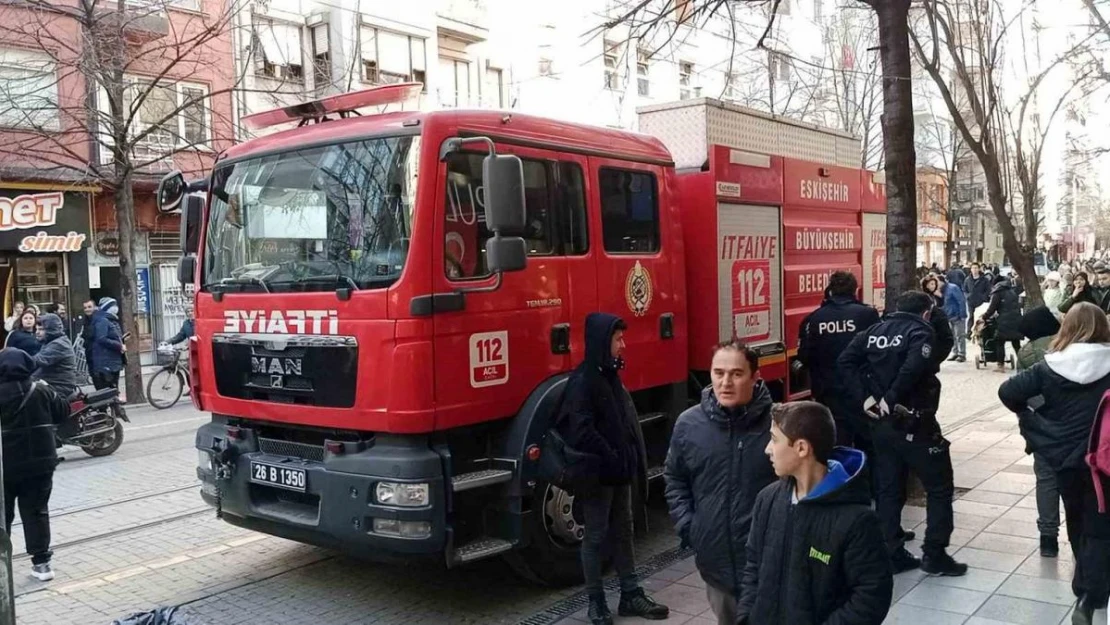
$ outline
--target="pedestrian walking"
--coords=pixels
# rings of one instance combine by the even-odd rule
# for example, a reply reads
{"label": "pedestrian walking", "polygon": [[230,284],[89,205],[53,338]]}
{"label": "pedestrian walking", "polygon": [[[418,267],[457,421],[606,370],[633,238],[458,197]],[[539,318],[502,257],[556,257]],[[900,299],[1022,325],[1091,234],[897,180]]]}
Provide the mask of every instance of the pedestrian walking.
{"label": "pedestrian walking", "polygon": [[63,398],[70,398],[77,389],[77,372],[76,359],[73,346],[68,337],[62,320],[55,314],[45,314],[40,317],[40,322],[44,335],[41,348],[34,358],[36,368],[32,377],[47,383]]}
{"label": "pedestrian walking", "polygon": [[966,361],[967,349],[968,302],[962,288],[958,285],[963,283],[949,280],[943,290],[943,303],[942,307],[948,319],[950,331],[953,337],[953,347],[951,355],[948,360],[962,363]]}
{"label": "pedestrian walking", "polygon": [[[876,509],[895,573],[920,567],[929,574],[956,576],[965,575],[968,566],[956,562],[946,551],[953,528],[953,476],[949,442],[943,436],[936,414],[939,404],[940,384],[933,371],[934,331],[928,320],[934,307],[934,298],[922,292],[912,291],[903,294],[896,300],[896,311],[879,324],[854,339],[839,361],[852,388],[856,390],[859,404],[868,408],[877,418],[873,431],[876,452],[875,465],[877,488]],[[911,471],[919,478],[926,492],[927,517],[922,561],[910,554],[904,547],[905,539],[901,529],[904,469]]]}
{"label": "pedestrian walking", "polygon": [[87,347],[90,364],[90,373],[94,386],[98,390],[106,388],[118,388],[120,372],[123,368],[125,347],[123,341],[118,319],[118,306],[115,299],[106,297],[101,299],[90,320],[91,340]]}
{"label": "pedestrian walking", "polygon": [[977,262],[971,264],[971,274],[964,283],[963,288],[968,304],[968,333],[972,330],[975,319],[975,310],[980,306],[988,302],[990,298],[991,286],[990,277],[982,272],[982,266]]}
{"label": "pedestrian walking", "polygon": [[745,625],[791,625],[805,623],[835,623],[841,625],[880,625],[888,613],[892,599],[893,579],[878,520],[870,507],[870,492],[865,466],[868,458],[861,450],[836,446],[835,422],[827,408],[815,402],[804,401],[777,405],[772,411],[771,439],[766,449],[779,480],[763,490],[756,499],[747,546],[747,555],[738,608],[738,623]]}
{"label": "pedestrian walking", "polygon": [[759,492],[775,480],[774,470],[764,451],[770,439],[772,396],[766,384],[758,378],[758,354],[744,344],[729,342],[715,347],[711,367],[711,385],[702,390],[700,404],[682,412],[675,425],[665,465],[665,494],[676,531],[682,543],[694,547],[696,567],[705,582],[709,603],[720,625],[733,625],[737,622],[736,603],[739,596],[746,559],[746,547],[753,505]]}
{"label": "pedestrian walking", "polygon": [[1083,302],[1074,305],[1067,314],[1043,361],[1005,381],[997,391],[1001,402],[1018,416],[1021,431],[1031,452],[1042,456],[1055,472],[1056,483],[1064,503],[1066,528],[1075,560],[1072,591],[1079,600],[1073,616],[1073,624],[1090,625],[1094,610],[1106,606],[1110,593],[1110,516],[1099,514],[1091,473],[1084,461],[1091,427],[1103,394],[1110,389],[1110,324],[1105,313],[1095,305]]}
{"label": "pedestrian walking", "polygon": [[0,424],[3,452],[3,478],[6,530],[10,533],[17,504],[20,512],[27,552],[32,558],[32,576],[41,581],[53,580],[49,506],[53,475],[57,462],[54,428],[68,418],[70,406],[47,385],[30,381],[34,365],[30,356],[18,349],[6,348],[0,351]]}
{"label": "pedestrian walking", "polygon": [[593,313],[587,316],[585,324],[585,358],[568,380],[558,424],[567,444],[576,450],[597,456],[599,460],[599,486],[575,494],[577,503],[581,504],[586,531],[581,546],[581,560],[589,598],[588,615],[592,625],[611,625],[613,621],[602,586],[602,548],[611,549],[622,590],[617,614],[659,620],[668,618],[668,608],[655,602],[645,594],[636,577],[633,544],[632,485],[637,475],[643,474],[646,457],[639,432],[635,407],[617,372],[624,368],[623,357],[625,324],[618,316],[602,313]]}
{"label": "pedestrian walking", "polygon": [[1006,342],[1010,343],[1016,356],[1021,346],[1020,342],[1022,337],[1019,326],[1021,317],[1021,307],[1018,296],[1014,291],[1011,283],[1004,276],[998,276],[991,292],[990,305],[982,317],[997,324],[995,333],[997,365],[997,372],[1006,372]]}
{"label": "pedestrian walking", "polygon": [[808,370],[813,399],[829,408],[836,421],[839,445],[854,445],[865,450],[869,449],[869,427],[862,420],[857,406],[851,404],[851,393],[846,393],[837,362],[840,355],[855,336],[880,321],[880,317],[876,309],[859,301],[856,297],[859,282],[851,272],[838,271],[831,274],[822,305],[803,320],[800,327],[797,358]]}
{"label": "pedestrian walking", "polygon": [[37,323],[37,317],[35,313],[26,308],[19,318],[18,323],[8,335],[6,339],[4,347],[16,348],[22,350],[32,356],[38,352],[41,346],[35,335]]}
{"label": "pedestrian walking", "polygon": [[[1034,453],[1028,448],[1026,453],[1033,453],[1034,462],[1033,466],[1036,479],[1036,501],[1038,514],[1037,525],[1040,537],[1040,556],[1045,557],[1057,557],[1059,549],[1058,542],[1060,519],[1059,511],[1060,499],[1055,477],[1055,472],[1043,453]],[[1043,360],[1054,337],[1060,329],[1060,323],[1049,307],[1043,306],[1032,309],[1022,317],[1020,328],[1027,341],[1018,352],[1018,369],[1023,371],[1031,368]]]}
{"label": "pedestrian walking", "polygon": [[953,263],[946,275],[946,280],[950,285],[954,285],[962,291],[963,286],[966,280],[967,275],[958,263]]}

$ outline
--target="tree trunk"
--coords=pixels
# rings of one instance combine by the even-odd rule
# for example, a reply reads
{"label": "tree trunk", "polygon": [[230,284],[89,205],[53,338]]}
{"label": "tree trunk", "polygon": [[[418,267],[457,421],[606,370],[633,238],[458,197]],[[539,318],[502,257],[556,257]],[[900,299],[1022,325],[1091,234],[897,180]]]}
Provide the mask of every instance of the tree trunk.
{"label": "tree trunk", "polygon": [[1024,246],[1018,238],[1015,226],[1007,210],[1006,200],[1002,185],[1001,170],[997,157],[989,151],[981,161],[983,165],[988,188],[988,199],[1003,237],[1003,248],[1011,263],[1012,270],[1021,276],[1023,287],[1025,291],[1025,309],[1043,305],[1043,296],[1038,277],[1034,268],[1032,250]]}
{"label": "tree trunk", "polygon": [[144,402],[139,333],[136,313],[137,303],[135,291],[136,269],[134,264],[135,250],[133,175],[128,164],[117,161],[116,170],[120,182],[115,193],[116,214],[120,243],[119,257],[120,275],[120,313],[123,331],[128,337],[125,341],[127,357],[125,372],[125,385],[128,403]]}
{"label": "tree trunk", "polygon": [[916,247],[917,243],[916,168],[914,138],[913,97],[911,81],[905,78],[911,76],[911,56],[909,42],[908,20],[909,0],[887,0],[873,3],[878,19],[880,51],[883,75],[883,91],[884,111],[881,118],[885,149],[884,153],[887,200],[887,243],[886,298],[888,310],[893,308],[895,299],[905,291],[915,288]]}

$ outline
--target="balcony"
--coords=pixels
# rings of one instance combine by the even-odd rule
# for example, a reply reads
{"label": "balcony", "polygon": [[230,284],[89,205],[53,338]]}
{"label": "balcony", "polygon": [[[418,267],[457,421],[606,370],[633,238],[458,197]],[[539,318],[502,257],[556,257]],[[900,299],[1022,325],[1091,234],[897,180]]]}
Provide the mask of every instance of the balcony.
{"label": "balcony", "polygon": [[122,12],[116,9],[104,9],[99,24],[100,28],[121,33],[126,42],[133,45],[142,45],[163,38],[169,34],[169,20],[165,9],[162,5],[148,4],[128,4]]}
{"label": "balcony", "polygon": [[440,34],[461,40],[467,43],[475,43],[487,40],[489,36],[489,16],[486,0],[439,0],[440,7],[437,11],[437,26]]}

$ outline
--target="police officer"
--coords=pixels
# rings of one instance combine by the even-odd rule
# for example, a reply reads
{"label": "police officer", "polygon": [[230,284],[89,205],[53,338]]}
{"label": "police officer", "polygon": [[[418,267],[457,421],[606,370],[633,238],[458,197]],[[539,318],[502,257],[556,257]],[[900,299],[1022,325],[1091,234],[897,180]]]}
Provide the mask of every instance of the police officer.
{"label": "police officer", "polygon": [[[800,327],[797,360],[808,368],[813,398],[828,407],[836,419],[837,445],[867,445],[867,431],[861,419],[862,413],[852,399],[852,395],[844,391],[837,360],[855,336],[879,322],[879,314],[874,308],[856,300],[858,283],[854,275],[847,271],[837,271],[831,274],[824,301],[820,307],[804,319]],[[870,450],[861,448],[870,455]]]}
{"label": "police officer", "polygon": [[[892,567],[896,573],[919,567],[933,575],[959,576],[966,574],[967,565],[956,562],[946,551],[953,528],[953,472],[948,441],[944,439],[936,418],[939,401],[940,384],[935,375],[934,345],[935,333],[929,322],[934,303],[932,296],[919,291],[910,291],[898,297],[894,314],[854,339],[839,360],[849,389],[857,393],[856,398],[876,419],[873,429],[877,491],[876,510],[891,557]],[[926,491],[927,522],[923,546],[923,559],[919,560],[905,549],[900,525],[903,503],[902,493],[903,471],[907,468],[916,474]]]}

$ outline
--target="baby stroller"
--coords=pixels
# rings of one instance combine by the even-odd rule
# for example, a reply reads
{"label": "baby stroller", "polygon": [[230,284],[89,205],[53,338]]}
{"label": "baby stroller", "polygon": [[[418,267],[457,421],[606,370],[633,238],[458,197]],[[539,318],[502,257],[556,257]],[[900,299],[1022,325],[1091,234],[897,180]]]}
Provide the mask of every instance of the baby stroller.
{"label": "baby stroller", "polygon": [[[980,352],[975,361],[976,370],[998,362],[998,349],[1004,349],[1004,343],[997,338],[998,324],[996,319],[980,320],[975,323],[979,325],[978,340],[980,347]],[[1010,354],[1006,360],[1011,370],[1016,368],[1016,354]]]}

